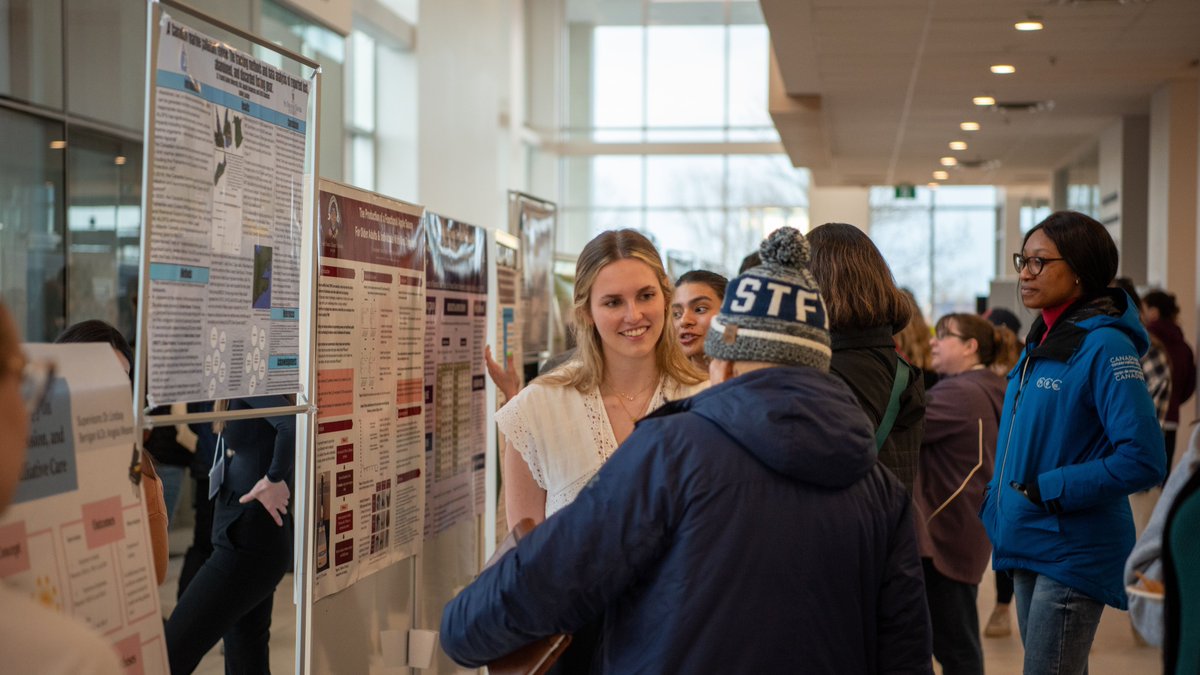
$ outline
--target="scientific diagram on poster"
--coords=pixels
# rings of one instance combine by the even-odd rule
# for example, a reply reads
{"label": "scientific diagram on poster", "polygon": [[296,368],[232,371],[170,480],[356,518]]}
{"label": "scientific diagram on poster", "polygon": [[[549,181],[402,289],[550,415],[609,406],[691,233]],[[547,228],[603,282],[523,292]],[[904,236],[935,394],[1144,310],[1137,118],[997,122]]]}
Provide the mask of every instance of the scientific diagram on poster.
{"label": "scientific diagram on poster", "polygon": [[315,446],[314,601],[334,593],[377,571],[420,550],[425,512],[423,399],[425,344],[424,284],[426,239],[421,218],[423,208],[324,180],[319,190],[319,270],[317,300],[317,425]]}
{"label": "scientific diagram on poster", "polygon": [[57,366],[46,403],[33,416],[27,457],[12,505],[0,521],[0,579],[15,589],[27,592],[36,602],[85,623],[112,643],[130,673],[169,673],[157,584],[141,488],[130,480],[135,430],[128,378],[107,344],[28,345],[23,348],[30,359],[47,359]]}
{"label": "scientific diagram on poster", "polygon": [[483,352],[487,330],[487,242],[485,229],[426,212],[424,219],[426,235],[426,312],[424,397],[425,405],[426,500],[425,537],[430,538],[463,521],[482,514],[485,500],[486,397]]}
{"label": "scientific diagram on poster", "polygon": [[305,172],[306,148],[316,142],[308,127],[310,89],[315,80],[300,78],[184,25],[163,12],[159,21],[153,77],[147,176],[148,229],[147,332],[149,366],[148,399],[149,405],[281,393],[297,393],[302,389],[299,359],[301,252],[305,199],[311,199],[311,179]]}

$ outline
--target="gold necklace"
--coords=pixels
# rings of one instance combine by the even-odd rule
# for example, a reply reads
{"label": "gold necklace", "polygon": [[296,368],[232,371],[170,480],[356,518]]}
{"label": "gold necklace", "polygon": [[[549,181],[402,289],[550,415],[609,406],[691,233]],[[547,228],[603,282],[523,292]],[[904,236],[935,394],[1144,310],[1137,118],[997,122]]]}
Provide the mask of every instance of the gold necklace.
{"label": "gold necklace", "polygon": [[653,381],[634,395],[629,395],[614,389],[611,384],[608,384],[610,391],[627,400],[627,401],[632,402],[641,397],[650,387],[655,385],[657,381]]}
{"label": "gold necklace", "polygon": [[616,391],[610,384],[609,387],[610,391],[618,395],[618,403],[621,408],[629,418],[634,425],[641,418],[632,414],[621,399],[626,398],[629,402],[633,402],[648,390],[650,386],[645,387],[635,396],[631,397],[621,392]]}

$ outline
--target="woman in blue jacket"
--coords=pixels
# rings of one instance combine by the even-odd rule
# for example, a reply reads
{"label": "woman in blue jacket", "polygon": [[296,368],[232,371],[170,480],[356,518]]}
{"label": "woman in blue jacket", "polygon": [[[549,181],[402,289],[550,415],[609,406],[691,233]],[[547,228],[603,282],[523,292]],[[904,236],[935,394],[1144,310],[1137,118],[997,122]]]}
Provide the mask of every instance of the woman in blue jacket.
{"label": "woman in blue jacket", "polygon": [[980,512],[994,549],[994,569],[1013,571],[1019,627],[1025,650],[1025,673],[1087,673],[1087,659],[1104,604],[1126,609],[1122,579],[1123,563],[1134,543],[1134,528],[1127,495],[1160,483],[1165,473],[1165,449],[1139,360],[1150,344],[1135,307],[1123,291],[1107,288],[1118,268],[1118,252],[1106,229],[1094,219],[1076,212],[1055,212],[1026,234],[1021,253],[1014,254],[1021,299],[1027,307],[1042,311],[1031,328],[1022,358],[1010,374],[1000,425],[994,474]]}

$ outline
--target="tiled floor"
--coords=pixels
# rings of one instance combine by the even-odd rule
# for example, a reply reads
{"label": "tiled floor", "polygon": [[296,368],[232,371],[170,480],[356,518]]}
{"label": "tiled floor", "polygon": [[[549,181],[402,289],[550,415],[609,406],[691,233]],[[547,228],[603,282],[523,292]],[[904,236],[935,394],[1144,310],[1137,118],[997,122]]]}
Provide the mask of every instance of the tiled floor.
{"label": "tiled floor", "polygon": [[[1158,649],[1139,645],[1135,642],[1126,613],[1106,607],[1093,648],[1090,663],[1090,675],[1146,675],[1161,672],[1161,655]],[[292,601],[292,575],[286,575],[275,595],[275,607],[271,639],[271,658],[272,672],[280,675],[294,672],[295,607]],[[1017,632],[1014,607],[1012,618],[1013,634],[1004,638],[983,638],[986,672],[990,675],[1015,675],[1021,673],[1023,652]],[[175,603],[175,592],[184,549],[191,536],[190,530],[181,529],[172,533],[172,555],[168,577],[160,591],[164,616],[168,616]],[[994,582],[990,571],[980,587],[979,614],[982,621],[986,621],[994,604]],[[200,675],[223,675],[224,669],[219,644],[202,661],[196,672]]]}

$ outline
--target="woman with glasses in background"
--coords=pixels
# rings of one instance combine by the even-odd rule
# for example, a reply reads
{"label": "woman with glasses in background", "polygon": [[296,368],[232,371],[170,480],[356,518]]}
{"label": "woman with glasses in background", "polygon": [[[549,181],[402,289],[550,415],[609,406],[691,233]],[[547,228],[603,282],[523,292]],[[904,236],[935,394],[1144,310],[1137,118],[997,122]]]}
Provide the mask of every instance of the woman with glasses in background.
{"label": "woman with glasses in background", "polygon": [[920,460],[913,495],[920,522],[917,530],[933,636],[933,653],[945,675],[982,675],[983,661],[977,610],[978,589],[992,549],[977,515],[986,484],[992,476],[997,429],[1006,381],[990,369],[999,352],[998,329],[985,319],[973,314],[958,313],[945,315],[937,322],[933,339],[929,339],[931,368],[941,377],[927,393],[926,414]]}
{"label": "woman with glasses in background", "polygon": [[1124,562],[1134,544],[1134,526],[1127,496],[1160,483],[1166,471],[1163,439],[1139,360],[1150,342],[1126,293],[1108,287],[1118,268],[1118,250],[1104,226],[1086,215],[1066,211],[1053,213],[1026,234],[1021,252],[1014,255],[1014,265],[1019,274],[1019,294],[1026,307],[1041,311],[1030,330],[1022,357],[1010,375],[997,439],[994,475],[988,485],[981,514],[993,547],[994,569],[1013,571],[1019,629],[1025,649],[1025,673],[1087,673],[1087,658],[1105,604],[1124,610],[1128,606],[1122,578]]}

